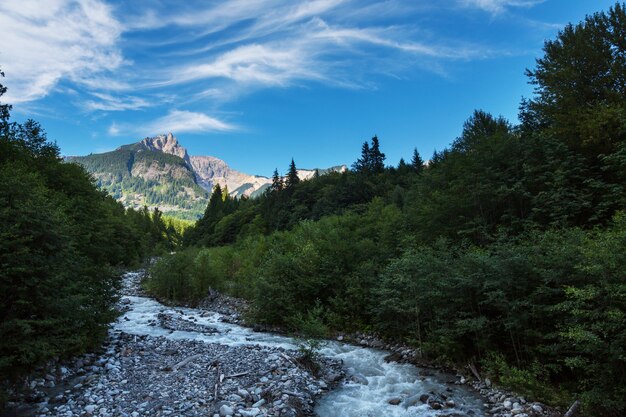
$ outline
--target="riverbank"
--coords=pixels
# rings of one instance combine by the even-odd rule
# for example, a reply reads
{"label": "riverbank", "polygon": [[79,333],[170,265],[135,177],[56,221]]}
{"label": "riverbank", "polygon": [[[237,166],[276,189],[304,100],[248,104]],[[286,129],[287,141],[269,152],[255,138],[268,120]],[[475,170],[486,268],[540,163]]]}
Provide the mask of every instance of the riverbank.
{"label": "riverbank", "polygon": [[[424,377],[436,373],[450,374],[448,384],[466,386],[478,393],[484,401],[484,408],[494,417],[558,417],[563,416],[561,412],[547,405],[494,385],[488,378],[483,379],[478,375],[474,375],[470,369],[451,369],[424,360],[419,350],[402,343],[387,342],[373,334],[354,333],[337,335],[336,340],[342,343],[387,351],[386,361],[402,364],[409,364],[422,368],[421,376]],[[214,292],[199,304],[204,308],[224,314],[230,322],[244,324],[242,317],[246,315],[246,309],[250,307],[246,301]],[[420,395],[420,402],[429,405],[435,409],[445,408],[446,400],[445,394],[432,392],[427,394]],[[280,332],[276,327],[260,326],[248,323],[257,331]],[[406,405],[406,397],[389,399],[394,403]]]}
{"label": "riverbank", "polygon": [[[124,314],[112,328],[101,352],[84,355],[72,361],[52,366],[25,381],[20,393],[13,392],[4,416],[100,416],[105,417],[238,415],[243,416],[298,416],[313,415],[314,400],[344,377],[340,362],[322,358],[321,372],[314,374],[298,362],[298,352],[291,349],[254,344],[228,345],[220,343],[209,343],[205,340],[172,339],[165,336],[138,335],[122,330],[129,321],[130,304],[143,294],[139,285],[140,274],[127,274],[119,308]],[[197,323],[198,319],[193,317],[183,320],[170,314],[164,309],[150,324],[166,333],[172,334],[190,332],[210,336],[224,330]]]}
{"label": "riverbank", "polygon": [[520,399],[484,391],[478,396],[462,377],[408,364],[414,356],[404,347],[387,345],[371,337],[360,335],[354,340],[327,341],[320,351],[320,372],[315,374],[300,362],[297,341],[281,335],[256,331],[240,326],[242,301],[214,293],[203,307],[221,312],[192,308],[167,306],[145,296],[140,285],[141,273],[127,273],[119,306],[123,314],[112,326],[108,339],[100,352],[77,358],[71,363],[60,365],[27,381],[28,389],[19,397],[13,397],[12,415],[27,416],[203,416],[207,415],[264,416],[305,416],[317,413],[322,416],[488,416],[549,416]]}

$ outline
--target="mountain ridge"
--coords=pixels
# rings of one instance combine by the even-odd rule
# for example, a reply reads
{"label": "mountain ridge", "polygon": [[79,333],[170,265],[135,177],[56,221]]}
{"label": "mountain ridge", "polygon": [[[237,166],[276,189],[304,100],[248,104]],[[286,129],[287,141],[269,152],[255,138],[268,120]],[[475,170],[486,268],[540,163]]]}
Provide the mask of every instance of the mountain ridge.
{"label": "mountain ridge", "polygon": [[[256,197],[265,191],[272,184],[272,179],[264,176],[243,173],[232,168],[223,160],[214,156],[198,156],[190,155],[173,134],[169,133],[144,138],[137,142],[121,146],[112,151],[84,156],[67,156],[65,161],[79,163],[93,176],[99,186],[107,190],[119,201],[128,207],[139,208],[145,206],[152,208],[157,207],[162,211],[177,217],[192,219],[200,217],[204,211],[210,195],[216,185],[227,190],[232,197]],[[298,169],[298,176],[303,180],[313,177],[315,173],[342,172],[348,168],[344,165],[323,169]]]}

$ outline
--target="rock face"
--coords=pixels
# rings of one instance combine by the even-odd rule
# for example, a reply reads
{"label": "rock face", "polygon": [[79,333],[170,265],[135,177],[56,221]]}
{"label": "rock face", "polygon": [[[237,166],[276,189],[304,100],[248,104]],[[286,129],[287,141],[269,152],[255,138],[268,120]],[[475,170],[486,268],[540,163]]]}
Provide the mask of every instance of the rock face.
{"label": "rock face", "polygon": [[140,143],[149,149],[154,151],[158,151],[177,156],[189,163],[189,156],[186,149],[180,145],[176,137],[170,132],[166,135],[160,135],[150,138],[143,139]]}
{"label": "rock face", "polygon": [[237,197],[244,196],[250,196],[255,192],[271,184],[271,179],[266,177],[246,174],[232,169],[222,160],[212,156],[191,156],[190,161],[199,185],[209,191],[219,184],[221,188],[228,188],[229,194]]}

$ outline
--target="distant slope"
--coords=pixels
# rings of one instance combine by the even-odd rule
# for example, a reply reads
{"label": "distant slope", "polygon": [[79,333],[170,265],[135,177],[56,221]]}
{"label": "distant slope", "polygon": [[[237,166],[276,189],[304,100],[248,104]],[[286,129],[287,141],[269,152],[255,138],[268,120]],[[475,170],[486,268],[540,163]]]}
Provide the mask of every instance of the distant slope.
{"label": "distant slope", "polygon": [[[222,189],[226,188],[231,196],[240,197],[245,196],[253,198],[263,193],[272,183],[271,178],[243,173],[230,168],[226,162],[213,156],[190,156],[185,148],[181,146],[172,132],[167,134],[144,139],[136,143],[122,146],[111,152],[80,157],[76,156],[66,157],[66,161],[78,163],[86,168],[94,177],[98,184],[126,206],[136,208],[146,205],[150,208],[158,207],[161,211],[177,217],[188,219],[198,219],[204,212],[211,192],[218,183]],[[332,172],[342,172],[346,170],[346,165],[317,170],[320,175]],[[315,175],[316,170],[298,170],[299,177],[305,181]]]}
{"label": "distant slope", "polygon": [[195,175],[185,160],[178,156],[151,149],[141,143],[123,146],[114,151],[101,154],[94,154],[82,157],[67,157],[66,161],[75,162],[85,167],[94,177],[99,185],[127,207],[139,208],[145,205],[151,208],[158,207],[161,211],[177,217],[189,219],[196,219],[203,213],[208,201],[209,193],[196,183]]}

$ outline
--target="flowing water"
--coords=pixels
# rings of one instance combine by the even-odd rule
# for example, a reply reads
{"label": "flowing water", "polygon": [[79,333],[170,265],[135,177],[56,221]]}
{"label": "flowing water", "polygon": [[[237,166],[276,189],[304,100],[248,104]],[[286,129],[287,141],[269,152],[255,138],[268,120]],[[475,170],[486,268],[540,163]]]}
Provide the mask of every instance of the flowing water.
{"label": "flowing water", "polygon": [[[341,384],[318,401],[316,412],[319,417],[372,417],[385,416],[400,417],[463,416],[484,417],[485,413],[480,397],[466,387],[447,383],[453,376],[429,372],[409,364],[388,363],[383,360],[388,352],[330,341],[320,350],[322,355],[343,361],[349,379],[352,375],[357,382],[350,381]],[[168,307],[150,298],[137,296],[125,296],[128,310],[114,325],[114,329],[131,334],[157,336],[173,339],[196,340],[227,345],[248,345],[252,344],[290,349],[298,349],[298,342],[291,338],[252,330],[238,325],[222,322],[220,314],[191,308]],[[160,327],[158,317],[161,313],[175,319],[216,331],[212,333],[189,330],[173,330]],[[437,411],[416,399],[420,394],[442,393],[455,403],[454,407]],[[394,398],[403,400],[398,406],[387,402]],[[137,275],[129,272],[125,279],[136,279]]]}

